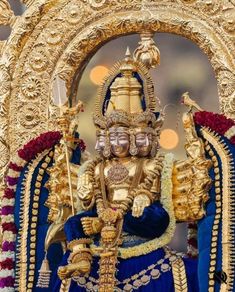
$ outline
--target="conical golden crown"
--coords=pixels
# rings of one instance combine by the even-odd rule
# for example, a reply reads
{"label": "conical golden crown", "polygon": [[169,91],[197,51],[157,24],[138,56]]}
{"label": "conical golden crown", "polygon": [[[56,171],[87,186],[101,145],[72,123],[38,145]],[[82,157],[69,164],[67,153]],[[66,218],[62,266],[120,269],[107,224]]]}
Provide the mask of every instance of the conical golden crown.
{"label": "conical golden crown", "polygon": [[[156,118],[155,114],[157,105],[156,99],[154,96],[153,82],[149,74],[148,68],[142,63],[132,58],[129,49],[127,49],[126,55],[123,61],[117,63],[111,71],[100,88],[96,105],[96,111],[94,117],[94,122],[97,127],[105,129],[109,128],[114,125],[120,125],[130,127],[140,126],[145,126],[151,124],[152,128],[156,123]],[[110,97],[107,99],[107,94]]]}
{"label": "conical golden crown", "polygon": [[126,55],[125,61],[120,68],[121,76],[116,78],[110,87],[111,92],[111,96],[108,107],[106,113],[106,117],[114,110],[122,110],[129,114],[139,113],[143,112],[141,101],[142,96],[141,95],[141,91],[142,87],[140,83],[133,75],[133,74],[137,69],[131,61],[129,49],[128,48]]}

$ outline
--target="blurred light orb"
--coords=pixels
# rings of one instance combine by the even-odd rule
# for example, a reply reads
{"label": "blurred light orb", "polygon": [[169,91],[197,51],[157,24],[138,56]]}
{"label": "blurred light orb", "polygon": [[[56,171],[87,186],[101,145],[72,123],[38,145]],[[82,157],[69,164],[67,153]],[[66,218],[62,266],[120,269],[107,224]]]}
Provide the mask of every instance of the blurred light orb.
{"label": "blurred light orb", "polygon": [[107,75],[109,71],[107,67],[99,65],[100,66],[95,66],[90,72],[90,78],[93,83],[97,85],[100,85],[102,82],[105,76]]}
{"label": "blurred light orb", "polygon": [[159,142],[161,147],[168,150],[171,149],[175,148],[178,144],[179,143],[179,139],[178,135],[174,130],[170,129],[165,129],[161,132],[160,136],[160,140]]}

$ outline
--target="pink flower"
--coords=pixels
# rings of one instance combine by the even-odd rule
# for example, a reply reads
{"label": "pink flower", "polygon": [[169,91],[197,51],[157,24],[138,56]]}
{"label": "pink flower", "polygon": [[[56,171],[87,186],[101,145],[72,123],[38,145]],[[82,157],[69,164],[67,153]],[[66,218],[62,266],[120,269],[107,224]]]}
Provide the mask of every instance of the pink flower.
{"label": "pink flower", "polygon": [[17,184],[18,180],[18,177],[14,178],[16,177],[12,177],[8,176],[6,178],[6,182],[7,182],[9,186],[13,186]]}
{"label": "pink flower", "polygon": [[14,278],[10,276],[3,278],[0,279],[0,288],[9,287],[13,287],[14,285]]}
{"label": "pink flower", "polygon": [[1,215],[10,215],[14,213],[14,207],[12,206],[3,206],[1,210]]}
{"label": "pink flower", "polygon": [[15,243],[13,242],[4,241],[2,245],[2,251],[14,251],[15,249]]}

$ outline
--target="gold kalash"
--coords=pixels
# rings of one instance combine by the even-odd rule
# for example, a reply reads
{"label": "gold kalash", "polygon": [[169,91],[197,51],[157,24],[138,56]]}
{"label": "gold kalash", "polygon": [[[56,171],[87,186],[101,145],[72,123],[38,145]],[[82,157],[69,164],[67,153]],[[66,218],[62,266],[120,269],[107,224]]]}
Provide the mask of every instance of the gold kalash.
{"label": "gold kalash", "polygon": [[[116,266],[118,256],[125,258],[141,255],[150,252],[167,244],[172,238],[176,220],[181,221],[197,220],[203,216],[204,212],[202,205],[207,199],[207,193],[210,182],[208,175],[210,163],[205,159],[202,144],[196,134],[191,113],[191,109],[194,104],[186,94],[184,102],[190,106],[190,111],[184,115],[183,119],[186,132],[186,150],[188,157],[187,161],[173,162],[169,171],[168,180],[163,176],[163,169],[168,157],[158,153],[158,141],[160,129],[163,121],[163,115],[156,117],[157,105],[153,90],[153,84],[148,72],[149,68],[137,59],[138,49],[135,54],[135,59],[132,58],[128,49],[125,59],[115,65],[99,91],[94,118],[94,122],[97,127],[97,141],[96,148],[100,154],[99,158],[86,163],[79,171],[77,193],[84,211],[96,206],[98,216],[94,218],[86,217],[81,220],[85,234],[92,238],[80,238],[68,243],[67,247],[71,252],[68,265],[59,267],[58,274],[61,279],[68,278],[89,273],[92,265],[92,253],[100,256],[99,281],[99,291],[114,291],[116,283]],[[122,232],[123,220],[126,213],[131,210],[133,216],[138,217],[143,214],[144,208],[159,200],[170,215],[170,223],[165,233],[160,237],[136,247],[128,248],[122,248]],[[92,241],[93,234],[101,234],[100,246],[93,246]],[[110,98],[107,106],[104,101],[108,90],[110,90]],[[138,73],[143,84],[134,75]],[[143,95],[146,108],[143,110]]]}

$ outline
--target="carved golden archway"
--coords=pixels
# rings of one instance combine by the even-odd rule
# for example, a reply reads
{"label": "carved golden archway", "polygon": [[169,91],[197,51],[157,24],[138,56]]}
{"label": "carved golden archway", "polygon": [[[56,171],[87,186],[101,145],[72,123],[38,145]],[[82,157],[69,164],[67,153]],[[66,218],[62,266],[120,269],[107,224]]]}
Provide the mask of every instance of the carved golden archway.
{"label": "carved golden archway", "polygon": [[0,67],[0,147],[2,155],[0,166],[2,175],[5,167],[18,148],[30,139],[51,128],[53,118],[57,113],[51,104],[50,86],[55,76],[59,75],[67,81],[68,92],[75,81],[79,79],[79,75],[90,58],[98,48],[108,41],[119,36],[139,32],[148,29],[158,32],[165,32],[174,33],[189,38],[199,46],[207,55],[213,67],[218,83],[221,111],[231,117],[235,117],[235,61],[235,4],[233,0],[214,1],[192,0],[124,0],[117,1],[105,0],[82,0],[78,1],[58,0],[44,0],[36,1],[25,0],[27,11],[21,17],[15,17],[7,3],[3,17],[0,14],[0,23],[10,24],[13,29],[8,41],[2,44]]}

